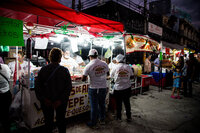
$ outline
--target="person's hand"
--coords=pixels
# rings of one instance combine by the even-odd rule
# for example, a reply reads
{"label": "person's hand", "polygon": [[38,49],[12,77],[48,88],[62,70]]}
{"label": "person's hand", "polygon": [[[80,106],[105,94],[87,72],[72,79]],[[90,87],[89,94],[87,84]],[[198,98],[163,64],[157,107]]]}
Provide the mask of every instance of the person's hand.
{"label": "person's hand", "polygon": [[59,100],[55,101],[53,104],[53,106],[56,110],[57,107],[61,105],[61,101]]}
{"label": "person's hand", "polygon": [[48,99],[44,99],[44,104],[47,106],[51,106],[52,104],[52,102]]}
{"label": "person's hand", "polygon": [[111,78],[109,76],[105,79],[107,80],[110,80]]}

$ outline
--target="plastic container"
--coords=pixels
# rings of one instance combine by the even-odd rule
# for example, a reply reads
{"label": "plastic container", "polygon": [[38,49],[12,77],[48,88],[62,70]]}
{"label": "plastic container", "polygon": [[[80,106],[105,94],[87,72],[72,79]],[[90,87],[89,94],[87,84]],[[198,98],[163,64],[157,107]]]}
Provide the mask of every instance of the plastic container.
{"label": "plastic container", "polygon": [[35,87],[34,84],[35,81],[33,80],[35,80],[33,72],[32,71],[30,78],[30,88],[34,88]]}

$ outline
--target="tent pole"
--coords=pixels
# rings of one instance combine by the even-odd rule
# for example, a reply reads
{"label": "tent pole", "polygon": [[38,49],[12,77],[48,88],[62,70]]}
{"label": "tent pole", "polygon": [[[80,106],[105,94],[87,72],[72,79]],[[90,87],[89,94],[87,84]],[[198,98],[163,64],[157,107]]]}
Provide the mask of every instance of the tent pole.
{"label": "tent pole", "polygon": [[103,58],[103,45],[102,47],[101,56],[101,61]]}
{"label": "tent pole", "polygon": [[18,46],[16,46],[16,58],[17,70],[17,80],[19,80],[19,65],[18,62],[19,64],[18,59]]}

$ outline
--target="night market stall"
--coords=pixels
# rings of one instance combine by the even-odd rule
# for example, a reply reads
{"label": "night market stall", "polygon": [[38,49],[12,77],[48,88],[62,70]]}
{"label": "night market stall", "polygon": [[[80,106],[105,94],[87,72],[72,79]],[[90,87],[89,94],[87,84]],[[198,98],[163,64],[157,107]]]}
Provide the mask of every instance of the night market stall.
{"label": "night market stall", "polygon": [[[21,90],[23,90],[22,95],[21,94],[23,109],[22,107],[24,121],[32,128],[37,127],[43,124],[43,115],[41,111],[39,102],[36,98],[33,85],[31,88],[30,76],[34,75],[37,76],[37,72],[39,71],[40,67],[34,67],[37,69],[31,70],[30,63],[31,59],[34,58],[33,53],[36,54],[37,60],[40,59],[38,51],[43,49],[43,52],[46,52],[47,47],[52,47],[61,44],[61,39],[63,45],[69,42],[67,41],[62,41],[67,38],[71,43],[73,49],[77,51],[78,43],[83,37],[85,42],[89,39],[90,45],[89,43],[90,48],[93,48],[93,39],[91,38],[100,37],[109,38],[109,36],[118,35],[120,36],[123,31],[123,26],[121,23],[104,19],[99,18],[79,12],[77,12],[69,8],[62,5],[54,0],[12,0],[8,2],[6,1],[0,1],[0,9],[1,23],[5,22],[1,26],[1,30],[5,26],[4,31],[8,27],[14,27],[17,21],[20,23],[19,28],[19,37],[15,43],[12,42],[4,43],[6,40],[2,43],[1,41],[1,45],[6,46],[10,45],[17,46],[24,46],[25,41],[25,45],[26,57],[29,63],[26,75],[22,78],[17,76],[20,81]],[[88,95],[88,83],[79,82],[81,74],[77,74],[72,68],[72,78],[74,81],[72,90],[68,106],[66,113],[66,117],[73,116],[85,112],[90,110],[87,93]],[[11,31],[13,36],[8,37],[11,41],[16,35],[12,28],[8,33],[8,36]],[[16,46],[16,51],[9,54],[13,55],[17,52],[18,48]],[[1,38],[5,38],[6,34],[1,34]],[[83,46],[88,43],[82,43],[82,47]],[[35,47],[33,49],[32,43]],[[17,53],[16,58],[18,58]],[[81,53],[81,50],[78,52]]]}
{"label": "night market stall", "polygon": [[[146,52],[152,53],[154,51],[159,51],[161,47],[160,48],[160,44],[156,41],[152,39],[147,36],[138,35],[134,34],[125,34],[124,36],[125,40],[125,44],[126,54],[130,54],[134,52],[143,52],[146,56]],[[142,93],[142,88],[148,88],[149,84],[150,86],[151,77],[153,76],[149,75],[145,75],[141,73],[143,73],[142,68],[142,64],[132,64],[133,60],[138,60],[133,58],[136,58],[134,57],[128,59],[127,60],[132,67],[133,67],[134,71],[135,72],[137,76],[134,81],[133,84],[133,90],[139,88],[140,88],[140,93]],[[143,60],[142,62],[146,59],[141,59]],[[134,61],[137,62],[139,61]],[[139,77],[141,78],[138,78]],[[139,79],[141,80],[138,80]]]}

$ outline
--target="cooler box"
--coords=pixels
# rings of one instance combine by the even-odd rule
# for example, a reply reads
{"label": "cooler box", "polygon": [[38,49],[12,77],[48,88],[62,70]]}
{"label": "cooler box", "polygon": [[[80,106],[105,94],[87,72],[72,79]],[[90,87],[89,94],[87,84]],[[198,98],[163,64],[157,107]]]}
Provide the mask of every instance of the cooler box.
{"label": "cooler box", "polygon": [[150,85],[152,77],[151,75],[141,75],[142,79],[142,87],[148,87]]}

